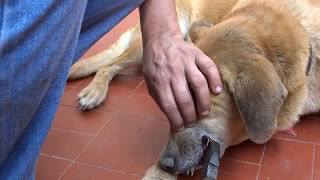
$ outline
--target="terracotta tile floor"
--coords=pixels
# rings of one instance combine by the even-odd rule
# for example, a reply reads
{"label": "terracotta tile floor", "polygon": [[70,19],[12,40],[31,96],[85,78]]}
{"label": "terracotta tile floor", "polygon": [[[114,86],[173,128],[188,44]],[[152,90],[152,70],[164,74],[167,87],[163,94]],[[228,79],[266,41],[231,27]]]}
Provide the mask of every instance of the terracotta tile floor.
{"label": "terracotta tile floor", "polygon": [[[76,94],[91,81],[92,77],[77,81],[68,82],[52,128],[44,145],[38,162],[36,175],[38,180],[54,180],[58,179],[73,180],[83,180],[116,179],[130,180],[140,179],[144,172],[157,158],[161,149],[165,144],[168,134],[168,122],[154,102],[148,95],[145,84],[138,67],[130,67],[114,79],[111,84],[106,102],[95,110],[87,112],[81,112],[77,109]],[[237,146],[229,148],[221,162],[219,180],[249,180],[253,179],[266,180],[320,180],[320,114],[303,117],[301,122],[296,126],[297,136],[295,137],[279,133],[274,138],[264,145],[257,145],[250,142],[245,142]],[[135,12],[124,21],[111,32],[100,40],[85,56],[93,55],[109,45],[129,26],[136,21],[138,14]],[[199,171],[195,177],[179,177],[179,179],[199,179]]]}

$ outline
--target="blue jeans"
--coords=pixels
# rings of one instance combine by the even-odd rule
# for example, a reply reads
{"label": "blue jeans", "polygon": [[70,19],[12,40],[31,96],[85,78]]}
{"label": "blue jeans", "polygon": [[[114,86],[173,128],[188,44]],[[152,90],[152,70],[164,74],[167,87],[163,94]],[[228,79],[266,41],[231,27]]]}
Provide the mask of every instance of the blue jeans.
{"label": "blue jeans", "polygon": [[141,4],[143,0],[30,0],[0,0],[0,7],[0,179],[20,180],[25,179],[34,179],[35,162],[40,152],[41,146],[47,135],[66,83],[68,71],[72,63],[76,60],[95,42],[132,11]]}

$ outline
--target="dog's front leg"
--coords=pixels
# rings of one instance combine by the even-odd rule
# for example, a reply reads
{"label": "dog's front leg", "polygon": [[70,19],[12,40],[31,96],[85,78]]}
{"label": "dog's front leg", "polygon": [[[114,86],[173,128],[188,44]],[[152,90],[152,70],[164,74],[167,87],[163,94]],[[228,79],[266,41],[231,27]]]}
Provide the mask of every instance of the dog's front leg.
{"label": "dog's front leg", "polygon": [[152,166],[146,171],[146,172],[143,178],[141,179],[144,180],[176,180],[177,178],[177,176],[169,173],[163,170],[157,165],[156,164]]}

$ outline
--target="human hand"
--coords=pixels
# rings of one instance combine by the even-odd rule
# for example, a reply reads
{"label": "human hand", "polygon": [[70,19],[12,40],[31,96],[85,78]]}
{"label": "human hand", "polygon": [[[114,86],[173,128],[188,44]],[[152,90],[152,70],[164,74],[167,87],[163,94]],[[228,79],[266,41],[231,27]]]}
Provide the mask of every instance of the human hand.
{"label": "human hand", "polygon": [[203,116],[208,114],[210,110],[210,90],[216,94],[220,93],[222,90],[222,85],[219,73],[216,66],[210,58],[208,57],[199,49],[190,42],[185,42],[181,34],[171,34],[167,33],[144,41],[143,66],[143,70],[150,96],[151,95],[168,118],[173,131],[180,131],[184,129],[184,127],[192,127],[196,122],[197,116]]}

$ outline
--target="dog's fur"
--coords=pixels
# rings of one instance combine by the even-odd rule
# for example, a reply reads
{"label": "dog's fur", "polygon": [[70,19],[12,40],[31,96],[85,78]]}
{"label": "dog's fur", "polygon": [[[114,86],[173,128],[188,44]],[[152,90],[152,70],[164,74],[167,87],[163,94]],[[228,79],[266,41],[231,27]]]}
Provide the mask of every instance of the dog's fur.
{"label": "dog's fur", "polygon": [[[175,179],[175,176],[160,169],[171,165],[170,173],[183,173],[196,167],[203,154],[201,137],[205,135],[217,140],[221,143],[221,155],[227,147],[249,139],[257,143],[265,143],[276,131],[291,128],[299,119],[300,115],[317,112],[320,108],[320,8],[306,0],[204,0],[200,1],[188,0],[177,0],[176,3],[180,27],[183,34],[189,39],[216,63],[221,74],[224,85],[224,91],[219,95],[211,95],[212,109],[209,115],[198,121],[196,127],[187,129],[182,132],[170,135],[169,142],[164,150],[158,163],[148,170],[144,179]],[[142,54],[141,36],[139,26],[137,25],[120,36],[122,37],[108,49],[97,55],[86,60],[80,61],[73,65],[69,75],[70,79],[82,78],[90,74],[98,72],[93,80],[78,96],[81,109],[92,109],[101,103],[105,98],[109,83],[116,73],[130,64],[140,62]]]}

